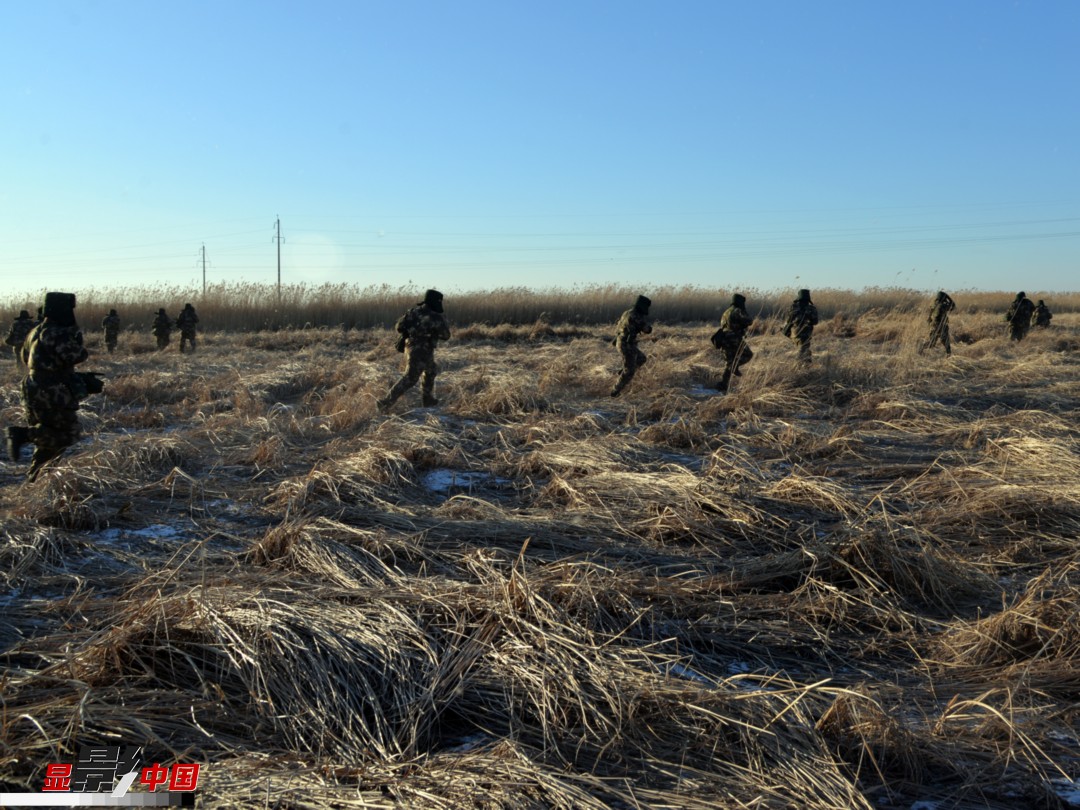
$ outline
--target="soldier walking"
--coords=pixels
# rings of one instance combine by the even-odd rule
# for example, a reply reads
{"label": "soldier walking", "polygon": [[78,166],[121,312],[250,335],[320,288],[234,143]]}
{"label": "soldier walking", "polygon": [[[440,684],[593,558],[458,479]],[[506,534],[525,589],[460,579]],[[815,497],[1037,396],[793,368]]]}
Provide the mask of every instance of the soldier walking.
{"label": "soldier walking", "polygon": [[172,327],[172,321],[166,313],[164,308],[160,308],[152,324],[152,333],[156,339],[156,344],[159,351],[164,349],[169,345]]}
{"label": "soldier walking", "polygon": [[639,294],[632,308],[622,314],[616,326],[616,334],[613,343],[619,350],[623,360],[623,369],[610,394],[611,397],[618,397],[622,390],[630,383],[638,368],[646,363],[647,357],[638,347],[638,335],[652,333],[652,323],[649,318],[650,298]]}
{"label": "soldier walking", "polygon": [[730,306],[722,314],[719,328],[711,338],[712,344],[723,352],[725,359],[725,369],[721,380],[717,385],[717,391],[727,392],[731,376],[741,376],[740,367],[751,359],[753,354],[745,340],[745,335],[753,320],[747,313],[745,309],[746,300],[744,295],[735,293],[732,297]]}
{"label": "soldier walking", "polygon": [[102,384],[95,375],[76,372],[74,367],[87,359],[88,354],[83,344],[83,337],[75,319],[75,294],[48,291],[45,297],[44,320],[32,330],[24,345],[23,356],[29,370],[21,385],[21,393],[28,426],[9,426],[6,431],[8,452],[11,459],[17,462],[23,444],[33,443],[35,448],[27,479],[33,481],[44,465],[77,441],[81,435],[77,412],[80,400],[102,390]]}
{"label": "soldier walking", "polygon": [[380,411],[387,412],[401,395],[415,385],[422,375],[422,403],[424,407],[435,407],[439,402],[434,395],[435,380],[438,370],[434,356],[436,345],[439,340],[449,340],[450,331],[443,312],[443,294],[436,290],[427,290],[423,301],[410,308],[394,325],[399,335],[397,350],[406,354],[406,371],[385,397],[377,402]]}
{"label": "soldier walking", "polygon": [[5,344],[12,347],[12,351],[16,361],[21,361],[21,351],[27,337],[36,324],[36,323],[30,316],[27,310],[23,309],[17,318],[13,320],[12,324],[5,339]]}
{"label": "soldier walking", "polygon": [[1043,299],[1040,299],[1033,310],[1031,325],[1040,328],[1046,328],[1050,326],[1052,315],[1049,309],[1046,305]]}
{"label": "soldier walking", "polygon": [[797,297],[790,306],[783,333],[797,345],[799,350],[798,357],[799,363],[808,364],[812,363],[811,340],[814,328],[819,322],[818,310],[811,300],[809,289],[801,289]]}
{"label": "soldier walking", "polygon": [[116,308],[112,308],[102,321],[102,327],[104,334],[104,339],[107,350],[110,354],[114,352],[117,346],[120,323]]}
{"label": "soldier walking", "polygon": [[1009,323],[1010,339],[1016,341],[1022,340],[1028,334],[1033,314],[1034,306],[1022,290],[1016,296],[1010,308],[1004,319]]}
{"label": "soldier walking", "polygon": [[920,348],[920,353],[934,347],[940,339],[944,348],[946,356],[951,356],[951,344],[949,326],[949,313],[956,308],[952,298],[943,291],[939,291],[928,315],[928,323],[930,327],[930,334],[924,346]]}
{"label": "soldier walking", "polygon": [[180,352],[184,354],[185,348],[185,342],[189,343],[191,352],[195,352],[196,340],[196,326],[199,320],[197,315],[191,303],[187,303],[176,320],[176,325],[180,332]]}

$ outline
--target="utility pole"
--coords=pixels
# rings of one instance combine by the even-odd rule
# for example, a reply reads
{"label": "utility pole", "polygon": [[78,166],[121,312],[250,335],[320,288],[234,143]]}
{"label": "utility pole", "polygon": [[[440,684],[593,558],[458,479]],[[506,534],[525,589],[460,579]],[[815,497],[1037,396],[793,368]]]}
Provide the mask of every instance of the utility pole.
{"label": "utility pole", "polygon": [[203,244],[201,248],[202,279],[202,292],[204,299],[206,294],[206,257],[205,244]]}
{"label": "utility pole", "polygon": [[273,240],[277,242],[277,295],[279,307],[281,296],[281,243],[283,239],[281,232],[280,218],[279,215],[275,222],[276,234]]}

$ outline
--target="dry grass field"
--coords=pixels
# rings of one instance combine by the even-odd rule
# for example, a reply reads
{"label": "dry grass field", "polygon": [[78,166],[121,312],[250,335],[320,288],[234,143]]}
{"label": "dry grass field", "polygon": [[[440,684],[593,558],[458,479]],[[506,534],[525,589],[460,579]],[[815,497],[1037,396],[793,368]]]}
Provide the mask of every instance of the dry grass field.
{"label": "dry grass field", "polygon": [[[208,808],[1055,808],[1080,805],[1080,350],[1080,315],[1055,309],[1054,327],[1018,344],[1006,340],[1000,313],[956,299],[953,358],[919,353],[928,299],[830,309],[814,337],[815,365],[800,370],[774,311],[765,311],[750,340],[756,356],[724,397],[708,388],[721,371],[708,324],[664,314],[642,348],[651,358],[619,400],[607,396],[620,364],[607,327],[526,311],[509,323],[447,311],[456,333],[440,350],[439,408],[420,409],[417,387],[384,417],[374,405],[401,371],[391,332],[382,327],[224,331],[197,300],[206,330],[195,355],[153,352],[147,332],[124,332],[117,355],[105,355],[97,325],[109,301],[79,299],[93,369],[107,376],[106,391],[83,404],[84,439],[33,483],[24,483],[26,464],[0,463],[0,791],[40,791],[46,762],[71,761],[80,742],[142,743],[154,760],[204,762],[200,804]],[[0,419],[19,423],[18,369],[0,362]],[[409,295],[385,304],[396,317]]]}

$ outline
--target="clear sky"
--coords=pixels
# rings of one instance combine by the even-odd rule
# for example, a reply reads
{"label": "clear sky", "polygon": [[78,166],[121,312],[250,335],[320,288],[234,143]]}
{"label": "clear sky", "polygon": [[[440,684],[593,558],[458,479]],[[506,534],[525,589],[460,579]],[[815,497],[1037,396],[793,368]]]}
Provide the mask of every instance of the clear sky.
{"label": "clear sky", "polygon": [[586,284],[741,286],[763,289],[888,286],[922,289],[1077,290],[1080,249],[1080,3],[1075,0],[686,0],[309,0],[250,2],[235,0],[5,0],[0,69],[4,113],[0,129],[0,291],[202,284],[201,248],[205,245],[208,281],[277,283],[275,220],[281,218],[282,283],[328,281],[455,290]]}

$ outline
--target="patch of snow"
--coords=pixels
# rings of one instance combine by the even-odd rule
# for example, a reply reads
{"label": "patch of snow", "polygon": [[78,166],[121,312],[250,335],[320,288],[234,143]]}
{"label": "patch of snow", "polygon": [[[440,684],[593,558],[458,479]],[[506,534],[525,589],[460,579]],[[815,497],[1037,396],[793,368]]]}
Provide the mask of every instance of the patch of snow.
{"label": "patch of snow", "polygon": [[932,801],[920,800],[915,802],[911,805],[909,810],[937,810],[940,806],[940,802]]}
{"label": "patch of snow", "polygon": [[1052,788],[1058,797],[1065,803],[1067,807],[1080,807],[1080,784],[1075,780],[1062,778],[1060,779],[1051,780],[1051,784]]}
{"label": "patch of snow", "polygon": [[486,735],[478,733],[461,739],[457,744],[446,749],[448,752],[459,753],[464,753],[475,749],[486,743],[489,739]]}
{"label": "patch of snow", "polygon": [[434,492],[447,493],[452,490],[466,490],[493,485],[499,487],[513,484],[509,479],[495,477],[491,473],[476,471],[463,471],[443,468],[433,470],[425,475],[423,479],[423,485]]}
{"label": "patch of snow", "polygon": [[713,681],[690,668],[681,664],[675,663],[670,666],[669,674],[673,674],[688,680],[691,680],[711,686],[715,686]]}

